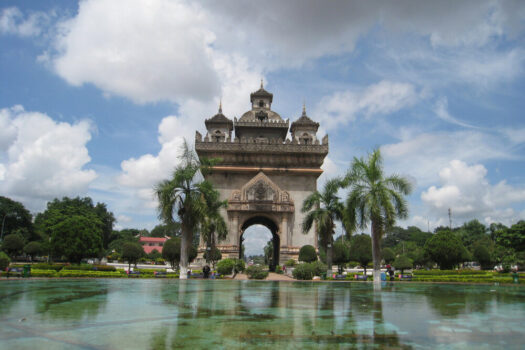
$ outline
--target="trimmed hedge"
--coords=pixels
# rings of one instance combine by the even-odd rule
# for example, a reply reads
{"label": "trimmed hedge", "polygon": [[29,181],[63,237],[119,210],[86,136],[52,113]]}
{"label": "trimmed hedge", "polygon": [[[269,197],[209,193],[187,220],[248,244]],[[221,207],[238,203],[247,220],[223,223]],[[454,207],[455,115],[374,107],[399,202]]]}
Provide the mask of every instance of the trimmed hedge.
{"label": "trimmed hedge", "polygon": [[72,270],[63,270],[58,273],[58,277],[80,277],[103,278],[117,278],[126,277],[126,275],[118,271],[92,271]]}

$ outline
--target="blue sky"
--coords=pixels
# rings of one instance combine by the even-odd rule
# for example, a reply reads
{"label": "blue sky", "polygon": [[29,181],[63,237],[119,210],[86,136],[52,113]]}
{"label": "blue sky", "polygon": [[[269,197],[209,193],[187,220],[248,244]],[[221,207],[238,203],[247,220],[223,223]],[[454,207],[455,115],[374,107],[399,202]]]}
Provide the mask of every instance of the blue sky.
{"label": "blue sky", "polygon": [[[221,98],[225,115],[232,118],[249,109],[249,94],[258,88],[261,77],[274,96],[273,109],[292,121],[300,115],[304,100],[310,117],[321,123],[320,134],[330,135],[330,151],[319,186],[328,177],[344,174],[354,156],[364,156],[375,147],[381,147],[386,171],[409,176],[416,188],[409,198],[410,218],[400,224],[426,228],[448,223],[447,208],[452,208],[454,225],[475,218],[487,224],[493,222],[511,223],[525,217],[525,88],[524,70],[525,50],[525,5],[519,1],[364,2],[270,1],[263,4],[253,1],[205,1],[198,3],[182,1],[55,1],[0,1],[0,193],[24,203],[33,213],[43,210],[46,202],[56,197],[86,195],[107,204],[118,219],[118,227],[153,228],[157,222],[151,187],[174,169],[182,138],[193,140],[195,130],[204,131],[204,119],[214,115]],[[260,230],[254,228],[254,247]]]}

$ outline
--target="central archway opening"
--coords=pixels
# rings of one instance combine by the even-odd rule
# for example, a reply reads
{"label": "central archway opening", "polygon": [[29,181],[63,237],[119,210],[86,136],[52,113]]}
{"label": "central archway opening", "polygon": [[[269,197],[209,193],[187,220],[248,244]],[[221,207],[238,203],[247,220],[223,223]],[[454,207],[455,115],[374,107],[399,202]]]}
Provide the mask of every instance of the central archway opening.
{"label": "central archway opening", "polygon": [[[239,258],[242,259],[249,256],[251,252],[255,252],[257,251],[266,256],[266,260],[265,263],[268,264],[270,271],[275,271],[276,266],[279,265],[280,245],[280,239],[278,233],[278,226],[270,219],[263,216],[255,216],[245,221],[242,227],[240,242],[241,246],[239,250]],[[242,247],[244,247],[244,252]]]}

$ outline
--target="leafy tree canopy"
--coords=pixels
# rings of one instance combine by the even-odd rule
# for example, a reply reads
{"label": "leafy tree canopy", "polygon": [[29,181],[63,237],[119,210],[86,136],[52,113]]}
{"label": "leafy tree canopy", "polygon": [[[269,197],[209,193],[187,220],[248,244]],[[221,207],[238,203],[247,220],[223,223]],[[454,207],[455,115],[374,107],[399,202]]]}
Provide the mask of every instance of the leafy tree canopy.
{"label": "leafy tree canopy", "polygon": [[390,264],[394,261],[395,257],[395,255],[394,251],[390,248],[386,248],[382,250],[383,261],[384,260],[386,264]]}
{"label": "leafy tree canopy", "polygon": [[310,245],[305,245],[300,248],[299,255],[299,261],[308,262],[306,263],[312,262],[317,260],[317,255],[314,247]]}
{"label": "leafy tree canopy", "polygon": [[337,265],[339,269],[339,273],[342,273],[344,264],[350,262],[350,245],[348,241],[343,242],[342,240],[338,240],[334,243],[333,252],[333,263]]}
{"label": "leafy tree canopy", "polygon": [[350,260],[359,262],[361,266],[365,269],[365,273],[367,264],[372,261],[372,245],[371,236],[364,234],[358,235],[353,235],[350,245]]}
{"label": "leafy tree canopy", "polygon": [[36,240],[39,238],[35,233],[32,221],[32,216],[22,203],[18,202],[6,197],[0,196],[0,227],[4,223],[4,236],[5,236],[11,233],[15,233],[16,230],[23,229],[23,230],[19,232],[24,234],[24,239],[29,240]]}
{"label": "leafy tree canopy", "polygon": [[41,254],[43,250],[42,244],[36,241],[32,241],[25,245],[24,250],[25,253],[33,259],[35,257]]}
{"label": "leafy tree canopy", "polygon": [[496,240],[498,244],[508,248],[512,248],[517,251],[521,252],[525,251],[525,220],[521,220],[507,229],[502,229],[498,231]]}
{"label": "leafy tree canopy", "polygon": [[[175,270],[180,261],[181,257],[181,237],[176,237],[168,240],[164,243],[162,254],[163,258],[170,263],[171,267]],[[197,256],[197,250],[194,246],[190,245],[188,248],[188,262],[193,261]]]}
{"label": "leafy tree canopy", "polygon": [[181,226],[179,222],[175,221],[174,221],[167,224],[161,224],[157,225],[153,228],[149,234],[150,237],[163,237],[167,236],[171,238],[175,237],[180,236],[180,234]]}
{"label": "leafy tree canopy", "polygon": [[2,250],[12,257],[14,257],[21,254],[23,250],[25,242],[24,241],[24,237],[20,234],[16,233],[18,234],[10,234],[4,237],[4,239],[2,243]]}
{"label": "leafy tree canopy", "polygon": [[393,265],[396,269],[401,270],[402,275],[403,274],[405,269],[410,269],[413,267],[413,263],[412,259],[411,259],[405,255],[399,255],[401,256],[397,257],[393,263]]}
{"label": "leafy tree canopy", "polygon": [[442,270],[452,269],[456,265],[463,261],[465,252],[465,248],[459,238],[454,233],[449,230],[441,230],[428,240],[425,246],[425,250],[431,260],[437,263]]}
{"label": "leafy tree canopy", "polygon": [[126,242],[123,244],[122,251],[122,258],[127,261],[128,261],[129,267],[128,265],[129,269],[131,265],[132,264],[136,265],[139,259],[143,257],[145,254],[143,248],[139,243],[131,242]]}
{"label": "leafy tree canopy", "polygon": [[59,257],[64,256],[69,262],[80,263],[82,259],[86,258],[99,256],[102,251],[102,247],[101,226],[94,222],[88,217],[79,215],[73,215],[68,217],[64,217],[49,229],[51,232],[51,247],[55,256]]}

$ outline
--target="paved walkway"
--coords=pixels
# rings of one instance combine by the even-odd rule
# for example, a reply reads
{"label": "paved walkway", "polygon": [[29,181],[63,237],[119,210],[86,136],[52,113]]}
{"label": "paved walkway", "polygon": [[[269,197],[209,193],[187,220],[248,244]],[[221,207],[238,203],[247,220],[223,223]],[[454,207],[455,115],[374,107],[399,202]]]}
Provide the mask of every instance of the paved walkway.
{"label": "paved walkway", "polygon": [[[288,276],[286,276],[282,274],[278,274],[273,272],[269,272],[269,274],[266,280],[273,281],[294,281],[294,279]],[[247,280],[248,278],[249,277],[245,274],[237,274],[235,278],[235,280]]]}

